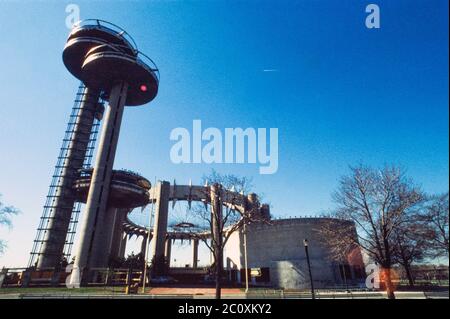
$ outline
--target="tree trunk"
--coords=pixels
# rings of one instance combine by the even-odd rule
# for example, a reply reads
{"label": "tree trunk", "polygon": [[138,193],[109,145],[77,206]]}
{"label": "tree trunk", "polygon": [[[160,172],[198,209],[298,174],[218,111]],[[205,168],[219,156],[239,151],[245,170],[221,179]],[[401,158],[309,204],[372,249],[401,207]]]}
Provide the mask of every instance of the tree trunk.
{"label": "tree trunk", "polygon": [[406,262],[403,266],[405,270],[406,274],[409,284],[410,287],[414,287],[415,283],[414,284],[414,279],[411,272],[410,265],[407,263]]}
{"label": "tree trunk", "polygon": [[222,289],[220,279],[220,272],[218,265],[216,265],[216,299],[220,299],[222,297],[221,295]]}
{"label": "tree trunk", "polygon": [[217,299],[221,299],[221,284],[222,266],[222,262],[220,262],[222,259],[221,254],[222,256],[221,249],[219,248],[216,253],[217,255],[216,263],[215,267],[216,271],[215,277],[216,282],[215,283],[215,298]]}
{"label": "tree trunk", "polygon": [[411,261],[408,261],[408,259],[406,256],[405,251],[402,244],[401,243],[401,242],[398,238],[398,245],[400,249],[400,252],[402,261],[401,263],[403,267],[405,270],[406,274],[409,284],[410,287],[414,287],[414,281],[413,276],[412,276],[410,267]]}
{"label": "tree trunk", "polygon": [[392,281],[391,274],[391,269],[392,268],[388,267],[386,268],[385,269],[385,282],[387,295],[388,299],[395,299],[394,288]]}
{"label": "tree trunk", "polygon": [[389,241],[385,233],[384,232],[383,240],[385,251],[385,261],[384,265],[385,279],[386,290],[388,299],[395,299],[394,288],[392,281],[391,269],[392,263]]}
{"label": "tree trunk", "polygon": [[216,278],[215,296],[215,299],[221,299],[221,291],[220,276]]}
{"label": "tree trunk", "polygon": [[214,184],[211,188],[211,214],[212,224],[211,222],[212,229],[213,245],[215,260],[216,299],[221,299],[221,278],[223,266],[223,221],[221,195],[221,186],[218,184]]}

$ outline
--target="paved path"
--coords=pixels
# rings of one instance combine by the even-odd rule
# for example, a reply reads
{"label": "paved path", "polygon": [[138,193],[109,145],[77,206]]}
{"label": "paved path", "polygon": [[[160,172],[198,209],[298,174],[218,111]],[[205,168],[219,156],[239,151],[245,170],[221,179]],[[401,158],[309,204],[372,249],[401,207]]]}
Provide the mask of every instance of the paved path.
{"label": "paved path", "polygon": [[[197,288],[175,287],[155,287],[150,289],[149,293],[157,295],[215,295],[215,288]],[[224,295],[235,295],[244,294],[242,290],[237,288],[222,288],[220,292]]]}

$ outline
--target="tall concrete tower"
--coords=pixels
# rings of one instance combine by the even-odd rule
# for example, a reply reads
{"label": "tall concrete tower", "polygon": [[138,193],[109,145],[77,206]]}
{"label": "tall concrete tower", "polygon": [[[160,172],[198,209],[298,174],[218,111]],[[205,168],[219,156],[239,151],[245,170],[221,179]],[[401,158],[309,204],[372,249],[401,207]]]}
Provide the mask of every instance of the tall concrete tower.
{"label": "tall concrete tower", "polygon": [[[80,170],[85,167],[96,118],[99,119],[104,107],[102,102],[107,103],[94,168],[89,177],[90,181],[86,200],[86,207],[81,224],[80,240],[76,254],[75,268],[82,269],[90,266],[92,262],[92,252],[96,245],[94,238],[98,238],[99,221],[108,219],[108,207],[114,160],[125,106],[136,106],[145,104],[156,98],[159,82],[159,73],[153,61],[139,51],[133,39],[122,29],[110,23],[99,20],[85,20],[75,25],[70,33],[63,54],[63,61],[69,72],[81,81],[83,91],[79,100],[75,121],[71,128],[60,170],[53,185],[54,189],[50,198],[49,211],[43,215],[30,259],[30,266],[36,265],[40,269],[58,266],[63,256],[70,224],[74,219],[73,208],[77,200],[77,191],[74,186],[80,177]],[[149,188],[147,184],[137,191],[144,192]],[[136,207],[136,203],[130,202],[128,208]],[[137,186],[142,179],[136,179]]]}

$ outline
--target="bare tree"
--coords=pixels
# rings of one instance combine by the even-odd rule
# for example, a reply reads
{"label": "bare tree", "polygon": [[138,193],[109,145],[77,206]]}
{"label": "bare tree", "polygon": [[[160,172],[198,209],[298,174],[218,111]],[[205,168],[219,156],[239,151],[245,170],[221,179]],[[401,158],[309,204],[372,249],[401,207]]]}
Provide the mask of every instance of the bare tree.
{"label": "bare tree", "polygon": [[410,217],[396,229],[393,233],[394,248],[393,251],[394,262],[399,264],[403,267],[410,286],[414,287],[414,277],[411,270],[412,264],[422,261],[427,257],[428,245],[426,237],[424,234],[424,229],[420,220],[419,215],[414,215]]}
{"label": "bare tree", "polygon": [[[226,175],[222,175],[213,170],[210,175],[202,177],[205,185],[204,196],[207,200],[203,203],[198,203],[193,206],[190,213],[193,227],[186,230],[189,234],[191,238],[201,240],[212,253],[214,261],[211,268],[214,272],[216,295],[216,299],[221,299],[221,292],[223,272],[223,255],[224,249],[229,239],[233,233],[241,229],[244,225],[256,222],[267,221],[267,216],[260,213],[258,200],[254,194],[247,196],[251,189],[251,180],[245,177],[239,177],[230,174]],[[246,208],[243,210],[239,209],[237,206],[243,204]],[[230,194],[236,194],[235,198],[230,198]],[[251,201],[246,198],[251,197]]]}
{"label": "bare tree", "polygon": [[385,168],[378,170],[361,165],[357,167],[350,167],[350,174],[341,178],[338,190],[333,194],[333,198],[337,205],[337,210],[333,213],[334,217],[354,222],[358,231],[356,237],[354,232],[349,232],[349,226],[330,229],[333,238],[340,238],[340,242],[336,244],[336,250],[347,249],[353,245],[357,245],[362,249],[376,262],[382,267],[382,276],[385,282],[388,298],[395,299],[391,268],[395,262],[394,254],[396,247],[395,234],[412,213],[417,205],[423,201],[424,196],[419,188],[414,185],[411,180],[406,177],[402,168],[385,166]]}
{"label": "bare tree", "polygon": [[221,174],[217,172],[214,168],[209,175],[203,175],[202,182],[204,185],[217,183],[221,185],[226,189],[231,190],[235,192],[243,194],[247,194],[251,193],[253,186],[253,182],[252,178],[247,177],[243,176],[242,177],[231,174]]}
{"label": "bare tree", "polygon": [[356,231],[355,223],[351,221],[333,218],[329,218],[331,214],[322,214],[322,221],[319,226],[317,226],[312,230],[318,233],[318,238],[321,238],[321,244],[327,247],[327,254],[326,258],[340,267],[342,266],[341,272],[343,276],[344,283],[348,290],[348,280],[346,274],[345,265],[356,267],[363,267],[364,264],[362,259],[361,250],[358,244],[358,239]]}
{"label": "bare tree", "polygon": [[[11,206],[7,206],[3,204],[0,199],[0,226],[5,226],[9,228],[13,227],[12,226],[12,223],[11,218],[13,215],[17,215],[19,211],[15,207]],[[0,255],[3,254],[6,248],[6,244],[5,241],[0,239]],[[0,193],[0,197],[1,199],[1,195]]]}
{"label": "bare tree", "polygon": [[430,246],[431,256],[436,258],[441,257],[449,257],[449,193],[447,193],[440,195],[431,196],[428,202],[424,214],[420,217],[422,217],[423,226],[425,230],[425,235],[427,238]]}

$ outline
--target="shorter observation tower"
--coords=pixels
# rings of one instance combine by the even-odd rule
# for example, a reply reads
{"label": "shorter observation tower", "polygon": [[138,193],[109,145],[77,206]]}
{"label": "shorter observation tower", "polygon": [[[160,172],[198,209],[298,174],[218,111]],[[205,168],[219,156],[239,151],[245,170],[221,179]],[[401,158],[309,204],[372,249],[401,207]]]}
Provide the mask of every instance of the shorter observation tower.
{"label": "shorter observation tower", "polygon": [[[149,192],[151,185],[147,179],[135,173],[124,170],[113,170],[109,187],[109,196],[107,200],[107,207],[105,213],[97,216],[104,219],[97,219],[94,235],[91,242],[92,246],[89,261],[89,268],[107,268],[110,261],[120,256],[120,246],[123,238],[123,225],[130,210],[147,205],[149,201]],[[91,183],[93,170],[90,169],[82,171],[81,175],[74,184],[77,202],[86,203],[87,201]]]}

